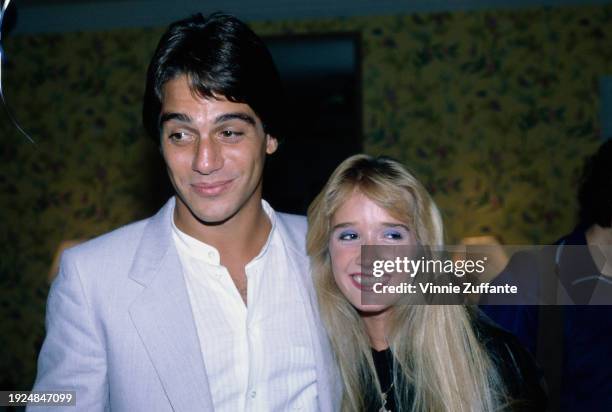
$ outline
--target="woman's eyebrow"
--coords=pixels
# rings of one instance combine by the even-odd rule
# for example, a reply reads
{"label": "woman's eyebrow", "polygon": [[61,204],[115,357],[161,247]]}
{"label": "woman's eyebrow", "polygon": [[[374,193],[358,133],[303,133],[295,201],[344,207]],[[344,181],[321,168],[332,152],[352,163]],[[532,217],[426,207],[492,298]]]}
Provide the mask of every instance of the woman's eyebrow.
{"label": "woman's eyebrow", "polygon": [[383,221],[382,226],[387,227],[401,227],[407,230],[408,231],[410,231],[410,228],[406,225],[402,223],[396,222],[384,222]]}
{"label": "woman's eyebrow", "polygon": [[335,230],[341,228],[349,227],[355,225],[355,223],[353,222],[344,222],[337,224],[332,227],[332,230]]}

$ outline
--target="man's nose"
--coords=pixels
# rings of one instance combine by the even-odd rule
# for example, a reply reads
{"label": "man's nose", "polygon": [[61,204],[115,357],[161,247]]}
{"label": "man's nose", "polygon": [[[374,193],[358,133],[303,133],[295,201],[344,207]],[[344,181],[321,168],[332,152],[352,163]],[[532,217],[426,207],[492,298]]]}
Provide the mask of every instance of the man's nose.
{"label": "man's nose", "polygon": [[224,161],[221,146],[215,139],[208,137],[203,137],[199,139],[194,156],[192,168],[195,171],[201,174],[206,175],[213,173],[222,168]]}

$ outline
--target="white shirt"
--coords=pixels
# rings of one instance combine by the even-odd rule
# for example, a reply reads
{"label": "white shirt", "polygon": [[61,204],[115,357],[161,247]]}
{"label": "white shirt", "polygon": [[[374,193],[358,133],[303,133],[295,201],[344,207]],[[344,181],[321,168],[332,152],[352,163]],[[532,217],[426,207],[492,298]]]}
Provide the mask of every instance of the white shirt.
{"label": "white shirt", "polygon": [[182,266],[211,391],[215,411],[283,411],[296,410],[317,411],[316,370],[314,360],[314,351],[305,308],[309,303],[303,301],[297,287],[299,282],[291,267],[282,237],[276,227],[275,211],[262,199],[262,204],[272,224],[272,228],[266,243],[257,257],[246,265],[248,308],[244,303],[226,268],[220,265],[219,252],[214,248],[180,231],[172,221],[173,237]]}

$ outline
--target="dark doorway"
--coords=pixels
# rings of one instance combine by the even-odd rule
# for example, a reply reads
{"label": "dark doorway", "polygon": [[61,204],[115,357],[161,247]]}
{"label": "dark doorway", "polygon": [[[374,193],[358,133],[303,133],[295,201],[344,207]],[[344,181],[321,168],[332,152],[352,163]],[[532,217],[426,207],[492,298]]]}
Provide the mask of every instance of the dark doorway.
{"label": "dark doorway", "polygon": [[362,150],[361,80],[360,69],[360,38],[358,34],[297,35],[265,38],[282,78],[288,98],[289,132],[276,153],[268,158],[264,180],[264,197],[277,211],[304,214],[311,201],[321,189],[336,166],[347,157]]}

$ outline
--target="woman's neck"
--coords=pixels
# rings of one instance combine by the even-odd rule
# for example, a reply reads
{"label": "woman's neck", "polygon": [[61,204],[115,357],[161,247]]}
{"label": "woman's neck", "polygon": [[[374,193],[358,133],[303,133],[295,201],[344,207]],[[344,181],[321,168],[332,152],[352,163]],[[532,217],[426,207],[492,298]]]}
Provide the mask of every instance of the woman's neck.
{"label": "woman's neck", "polygon": [[370,340],[370,344],[372,348],[378,351],[384,350],[388,348],[387,335],[389,319],[389,309],[384,311],[375,313],[362,313],[361,316],[363,320],[366,332]]}

